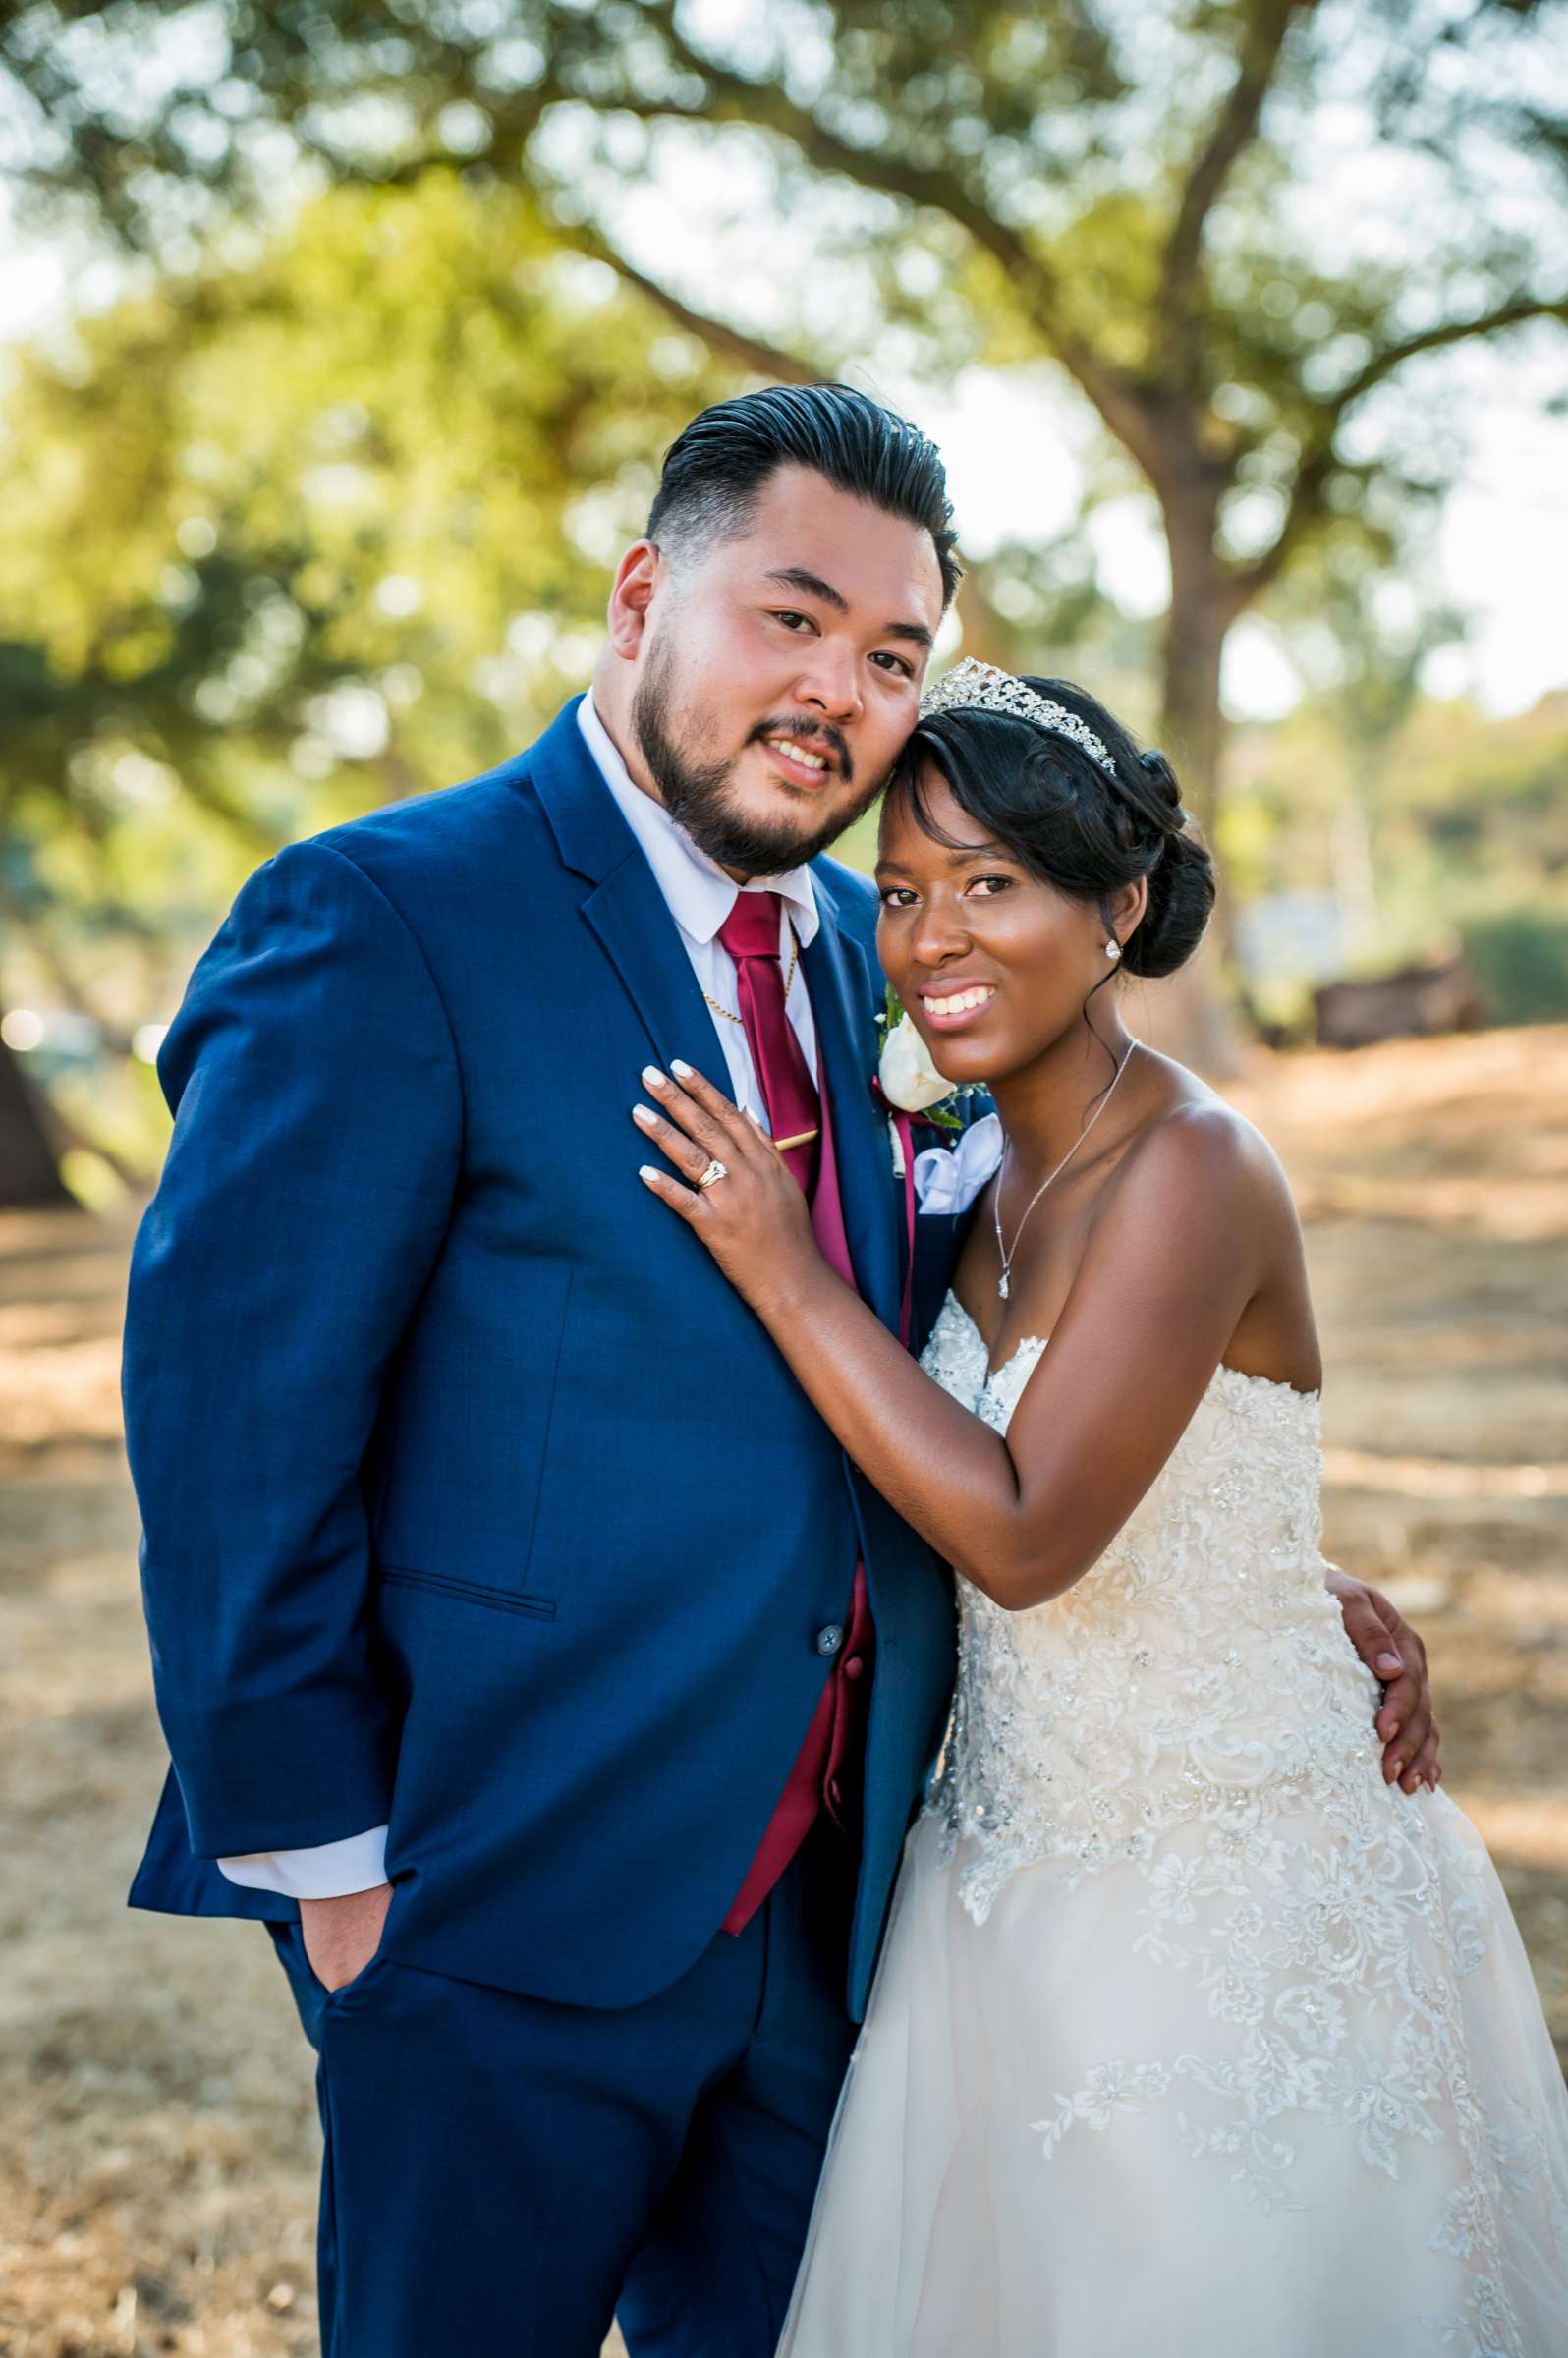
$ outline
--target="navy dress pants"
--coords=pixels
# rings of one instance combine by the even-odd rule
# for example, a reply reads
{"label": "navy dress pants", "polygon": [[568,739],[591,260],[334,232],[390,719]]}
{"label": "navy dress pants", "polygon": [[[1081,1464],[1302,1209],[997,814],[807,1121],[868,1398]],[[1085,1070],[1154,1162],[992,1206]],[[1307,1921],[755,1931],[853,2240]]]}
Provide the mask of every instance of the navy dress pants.
{"label": "navy dress pants", "polygon": [[616,2313],[633,2358],[772,2358],[807,2230],[814,2187],[854,2035],[843,2001],[855,1857],[850,1843],[823,1820],[759,1912],[737,1937],[721,1933],[675,1986],[632,2009],[580,2009],[420,1970],[376,1956],[356,1980],[328,1994],[308,1968],[297,1925],[271,1928],[316,2054],[324,2156],[318,2242],[323,2358],[596,2358]]}

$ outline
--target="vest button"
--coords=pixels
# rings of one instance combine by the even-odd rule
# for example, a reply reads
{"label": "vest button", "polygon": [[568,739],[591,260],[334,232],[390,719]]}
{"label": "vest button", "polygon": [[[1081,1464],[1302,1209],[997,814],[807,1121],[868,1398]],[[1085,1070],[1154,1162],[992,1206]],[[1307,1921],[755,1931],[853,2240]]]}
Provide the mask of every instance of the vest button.
{"label": "vest button", "polygon": [[836,1656],[842,1646],[845,1634],[841,1625],[829,1624],[818,1631],[815,1641],[815,1649],[818,1655],[825,1657]]}

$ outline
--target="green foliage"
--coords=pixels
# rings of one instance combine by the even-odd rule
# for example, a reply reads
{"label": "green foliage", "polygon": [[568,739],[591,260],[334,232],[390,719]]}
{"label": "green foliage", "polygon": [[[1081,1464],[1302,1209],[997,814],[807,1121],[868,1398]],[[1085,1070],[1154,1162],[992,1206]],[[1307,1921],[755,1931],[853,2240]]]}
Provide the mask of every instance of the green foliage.
{"label": "green foliage", "polygon": [[[194,225],[264,216],[291,156],[347,185],[467,173],[532,191],[558,237],[639,283],[729,365],[788,377],[879,364],[937,384],[966,363],[1054,365],[1075,387],[1165,518],[1174,564],[1164,714],[1186,732],[1197,803],[1205,806],[1218,752],[1217,650],[1231,620],[1314,551],[1348,539],[1387,563],[1411,509],[1443,482],[1454,449],[1431,404],[1416,415],[1421,430],[1366,434],[1367,402],[1412,364],[1466,339],[1568,318],[1558,253],[1568,127],[1550,69],[1568,0],[1478,0],[1458,14],[1438,0],[1336,12],[1305,0],[1168,0],[1150,9],[994,5],[979,0],[782,0],[770,9],[701,10],[667,0],[403,1],[391,11],[318,0],[213,0],[197,14],[118,0],[111,6],[36,6],[0,21],[0,65],[18,99],[17,181],[47,208],[75,198],[128,242],[165,255],[183,251]],[[684,164],[739,192],[700,222],[705,268],[684,266],[676,188]],[[112,64],[140,42],[153,63],[131,91]],[[483,383],[484,329],[448,347]],[[777,255],[757,268],[757,218],[778,223]],[[1366,189],[1351,219],[1343,191]]]}
{"label": "green foliage", "polygon": [[1230,623],[1260,599],[1287,633],[1331,637],[1342,659],[1298,726],[1243,745],[1220,841],[1244,890],[1334,871],[1352,838],[1399,882],[1369,915],[1379,951],[1556,857],[1552,755],[1534,785],[1461,730],[1480,769],[1455,773],[1415,698],[1424,646],[1377,611],[1456,461],[1437,377],[1445,349],[1476,336],[1560,336],[1564,115],[1547,66],[1568,0],[1327,9],[1304,0],[1173,0],[1145,9],[922,0],[785,0],[738,11],[657,0],[345,0],[46,1],[0,13],[8,174],[38,218],[116,239],[144,264],[126,301],[79,323],[65,356],[25,361],[5,404],[13,465],[0,482],[0,919],[55,992],[107,1009],[155,1007],[227,890],[268,846],[373,801],[462,776],[519,744],[587,671],[611,556],[640,527],[660,447],[700,403],[756,375],[944,385],[973,363],[1055,374],[1099,428],[1089,496],[1141,492],[1160,510],[1172,563],[1164,642],[1110,608],[1075,531],[1050,549],[1003,548],[973,572],[962,610],[971,648],[1018,667],[1084,673],[1173,752],[1194,807],[1210,814],[1220,762],[1219,655]]}
{"label": "green foliage", "polygon": [[1534,901],[1521,901],[1510,907],[1472,916],[1460,924],[1461,940],[1475,975],[1490,1021],[1500,1024],[1521,1024],[1568,1018],[1568,905],[1550,910]]}
{"label": "green foliage", "polygon": [[1466,703],[1410,694],[1400,720],[1363,735],[1348,726],[1340,690],[1327,691],[1274,728],[1245,731],[1236,748],[1236,782],[1225,814],[1220,850],[1233,886],[1244,900],[1303,892],[1332,898],[1352,921],[1351,970],[1370,975],[1463,948],[1471,955],[1491,1021],[1542,1020],[1561,1012],[1561,963],[1568,923],[1568,694],[1544,698],[1533,710],[1506,720],[1489,719]]}
{"label": "green foliage", "polygon": [[692,411],[734,381],[610,272],[560,249],[527,194],[439,172],[400,190],[336,189],[308,205],[275,243],[153,286],[78,326],[65,352],[25,356],[5,409],[10,440],[28,462],[0,477],[0,685],[10,723],[0,749],[0,910],[12,919],[11,957],[46,955],[44,996],[97,1009],[117,1027],[164,1010],[175,980],[242,875],[274,846],[383,800],[470,775],[525,744],[590,668],[613,555],[642,529],[659,452]]}

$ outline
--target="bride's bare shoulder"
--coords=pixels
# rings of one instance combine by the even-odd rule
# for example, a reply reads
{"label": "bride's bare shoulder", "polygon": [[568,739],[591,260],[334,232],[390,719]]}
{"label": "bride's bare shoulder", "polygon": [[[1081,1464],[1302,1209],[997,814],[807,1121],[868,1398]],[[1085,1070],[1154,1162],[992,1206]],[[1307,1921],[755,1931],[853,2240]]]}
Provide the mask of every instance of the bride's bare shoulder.
{"label": "bride's bare shoulder", "polygon": [[1141,1193],[1172,1191],[1205,1200],[1216,1216],[1229,1216],[1242,1207],[1295,1218],[1294,1202],[1278,1155],[1260,1131],[1204,1080],[1176,1061],[1145,1047],[1151,1068],[1147,1118],[1124,1160],[1122,1176]]}

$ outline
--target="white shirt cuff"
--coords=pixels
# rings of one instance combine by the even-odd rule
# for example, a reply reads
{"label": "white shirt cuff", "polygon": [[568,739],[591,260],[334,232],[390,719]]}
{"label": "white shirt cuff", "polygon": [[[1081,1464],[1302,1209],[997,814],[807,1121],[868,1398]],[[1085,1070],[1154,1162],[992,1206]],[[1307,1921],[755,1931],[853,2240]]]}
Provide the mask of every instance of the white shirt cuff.
{"label": "white shirt cuff", "polygon": [[385,1881],[385,1845],[388,1826],[379,1825],[360,1834],[317,1846],[220,1858],[215,1862],[225,1877],[235,1884],[296,1898],[321,1898],[341,1896],[376,1887]]}

